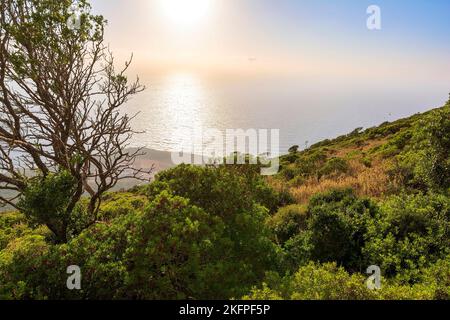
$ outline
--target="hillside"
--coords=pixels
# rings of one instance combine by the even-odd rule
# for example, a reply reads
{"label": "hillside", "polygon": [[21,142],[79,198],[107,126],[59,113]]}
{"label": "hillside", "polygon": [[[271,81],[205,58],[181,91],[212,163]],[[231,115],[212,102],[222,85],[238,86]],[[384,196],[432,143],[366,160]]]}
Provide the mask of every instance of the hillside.
{"label": "hillside", "polygon": [[[402,163],[409,152],[424,152],[426,148],[422,141],[427,139],[425,132],[422,137],[414,136],[414,132],[419,132],[430,124],[430,118],[433,114],[441,112],[448,115],[449,104],[443,107],[392,122],[386,122],[378,126],[363,130],[359,127],[350,133],[331,140],[325,140],[315,144],[306,150],[298,152],[298,146],[293,146],[290,153],[281,158],[282,169],[280,175],[271,181],[276,188],[285,188],[286,184],[298,203],[306,204],[313,194],[336,188],[351,188],[360,196],[366,196],[380,199],[393,194],[400,192],[407,182],[408,177],[401,170]],[[443,139],[449,135],[449,128],[442,127]]]}
{"label": "hillside", "polygon": [[[450,100],[444,107],[365,130],[357,129],[347,135],[318,143],[303,151],[298,151],[295,146],[281,158],[282,169],[278,175],[268,178],[261,176],[258,165],[211,166],[201,167],[182,165],[159,172],[152,184],[135,187],[127,191],[110,192],[103,196],[99,213],[94,222],[90,222],[86,209],[89,199],[82,198],[67,225],[67,242],[59,242],[51,228],[59,222],[66,206],[67,181],[65,172],[53,175],[31,186],[18,202],[23,212],[0,213],[0,299],[264,299],[450,299],[450,200],[449,196]],[[72,265],[79,266],[82,273],[81,290],[67,290],[67,268]],[[378,291],[365,285],[367,267],[379,266],[382,277],[382,286]]]}

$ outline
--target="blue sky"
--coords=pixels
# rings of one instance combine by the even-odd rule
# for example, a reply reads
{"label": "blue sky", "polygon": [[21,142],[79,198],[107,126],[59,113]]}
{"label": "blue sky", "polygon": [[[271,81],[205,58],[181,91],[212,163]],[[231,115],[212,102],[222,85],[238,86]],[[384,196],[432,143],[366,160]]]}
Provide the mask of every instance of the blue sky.
{"label": "blue sky", "polygon": [[[383,46],[385,50],[396,50],[400,52],[412,49],[437,53],[441,49],[443,53],[450,54],[450,0],[414,0],[410,1],[394,0],[280,0],[231,0],[236,6],[240,4],[249,20],[263,28],[275,37],[283,39],[285,43],[295,45],[299,37],[306,36],[310,38],[321,38],[343,45],[376,47]],[[365,9],[372,4],[378,5],[381,9],[382,19],[382,30],[374,32],[367,30],[366,25],[367,14]]]}

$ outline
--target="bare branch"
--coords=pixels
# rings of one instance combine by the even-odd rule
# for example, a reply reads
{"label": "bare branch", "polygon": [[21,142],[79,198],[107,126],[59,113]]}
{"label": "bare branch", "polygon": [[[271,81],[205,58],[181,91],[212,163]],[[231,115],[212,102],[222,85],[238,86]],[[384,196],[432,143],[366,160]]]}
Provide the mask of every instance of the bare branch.
{"label": "bare branch", "polygon": [[117,72],[113,55],[103,41],[105,20],[88,12],[88,3],[80,1],[86,10],[80,29],[70,29],[67,23],[70,3],[66,1],[2,0],[0,16],[1,27],[0,36],[0,190],[14,191],[18,196],[0,198],[1,203],[16,206],[15,201],[26,190],[30,176],[46,177],[65,170],[75,178],[75,188],[66,210],[66,220],[58,222],[48,221],[47,225],[63,240],[66,236],[58,233],[67,233],[68,217],[84,193],[91,195],[89,213],[95,222],[103,193],[115,186],[122,179],[132,178],[143,180],[150,176],[154,168],[147,171],[133,168],[135,160],[140,154],[141,150],[131,152],[127,150],[132,135],[136,133],[131,126],[132,116],[127,115],[120,109],[131,97],[145,89],[139,82],[139,78],[134,82],[129,82],[126,75],[133,59],[133,55]]}

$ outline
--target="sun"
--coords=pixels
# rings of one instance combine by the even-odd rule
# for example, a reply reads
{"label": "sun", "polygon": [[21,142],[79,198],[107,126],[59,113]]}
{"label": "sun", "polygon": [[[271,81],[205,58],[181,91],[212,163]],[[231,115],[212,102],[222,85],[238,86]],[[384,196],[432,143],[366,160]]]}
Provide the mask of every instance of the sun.
{"label": "sun", "polygon": [[190,27],[198,25],[206,20],[211,11],[212,3],[213,0],[160,0],[161,5],[163,13],[173,26],[180,27]]}

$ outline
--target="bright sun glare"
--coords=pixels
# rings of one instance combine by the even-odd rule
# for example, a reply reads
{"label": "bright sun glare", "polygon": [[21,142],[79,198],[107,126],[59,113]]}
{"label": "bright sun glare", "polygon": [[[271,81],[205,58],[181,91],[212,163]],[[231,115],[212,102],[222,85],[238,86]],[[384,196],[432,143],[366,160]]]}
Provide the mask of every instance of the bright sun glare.
{"label": "bright sun glare", "polygon": [[165,15],[170,21],[174,26],[181,27],[189,27],[197,25],[204,21],[208,16],[211,10],[211,5],[213,0],[160,0],[163,11]]}

